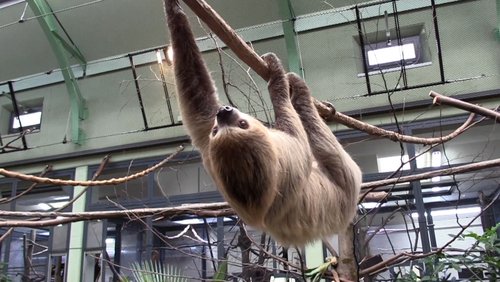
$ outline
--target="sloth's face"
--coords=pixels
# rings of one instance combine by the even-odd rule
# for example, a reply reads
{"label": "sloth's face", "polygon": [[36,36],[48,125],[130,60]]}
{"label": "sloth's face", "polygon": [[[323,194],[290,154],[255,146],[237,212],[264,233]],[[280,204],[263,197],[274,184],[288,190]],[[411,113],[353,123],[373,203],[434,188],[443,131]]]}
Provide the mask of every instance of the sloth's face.
{"label": "sloth's face", "polygon": [[233,133],[237,133],[244,134],[244,131],[250,130],[251,125],[254,125],[256,120],[252,117],[246,114],[241,112],[237,109],[229,106],[222,106],[217,112],[215,121],[212,129],[211,136],[213,138],[217,138],[218,135],[222,135],[229,132]]}

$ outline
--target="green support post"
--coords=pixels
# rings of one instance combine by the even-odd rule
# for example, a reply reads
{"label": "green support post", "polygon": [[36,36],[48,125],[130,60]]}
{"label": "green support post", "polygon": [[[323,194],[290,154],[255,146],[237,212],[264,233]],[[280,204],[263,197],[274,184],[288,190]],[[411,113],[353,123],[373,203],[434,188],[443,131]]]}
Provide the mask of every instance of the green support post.
{"label": "green support post", "polygon": [[[71,223],[70,228],[69,249],[68,253],[66,281],[82,281],[83,260],[85,247],[84,245],[85,227],[85,222],[84,221]],[[82,194],[84,195],[74,202],[72,208],[73,213],[85,212],[86,194]],[[86,166],[75,167],[75,180],[88,180],[88,167]],[[82,191],[86,189],[86,187],[78,186],[73,187],[73,197],[75,197]]]}
{"label": "green support post", "polygon": [[281,17],[283,20],[283,24],[284,37],[286,45],[289,71],[293,72],[303,77],[302,68],[298,48],[297,40],[294,26],[295,22],[295,16],[291,2],[288,0],[278,0]]}
{"label": "green support post", "polygon": [[[294,25],[295,25],[295,15],[290,0],[278,0],[281,17],[283,20],[283,30],[287,53],[289,71],[293,72],[303,77],[303,73],[299,53],[297,38]],[[321,240],[319,240],[305,246],[305,261],[308,268],[316,267],[320,265],[324,262],[323,249],[323,244]]]}
{"label": "green support post", "polygon": [[47,38],[56,57],[62,73],[70,99],[71,111],[71,139],[74,144],[82,144],[84,138],[82,130],[80,128],[80,121],[86,119],[86,112],[85,101],[81,94],[76,78],[72,70],[68,57],[68,53],[74,56],[80,63],[85,71],[86,61],[84,57],[77,47],[65,41],[58,32],[58,22],[54,15],[52,10],[46,0],[28,0],[27,2],[37,18],[39,23]]}

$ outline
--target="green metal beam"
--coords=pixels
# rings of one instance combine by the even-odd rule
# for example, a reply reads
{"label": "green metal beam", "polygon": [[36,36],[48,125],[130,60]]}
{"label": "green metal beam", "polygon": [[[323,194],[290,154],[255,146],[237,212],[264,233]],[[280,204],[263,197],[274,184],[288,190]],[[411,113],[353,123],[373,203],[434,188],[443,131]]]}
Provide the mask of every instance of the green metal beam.
{"label": "green metal beam", "polygon": [[298,47],[298,44],[294,24],[295,26],[295,16],[291,2],[288,0],[278,0],[281,17],[284,23],[282,23],[288,58],[288,66],[290,71],[295,73],[303,77],[302,69]]}
{"label": "green metal beam", "polygon": [[86,59],[76,45],[70,44],[56,31],[52,31],[52,33],[61,43],[66,50],[78,60],[84,71],[85,71],[87,63]]}
{"label": "green metal beam", "polygon": [[80,51],[76,48],[72,48],[58,33],[58,26],[52,10],[46,0],[28,0],[27,2],[37,18],[39,23],[47,38],[56,57],[62,73],[70,99],[71,109],[71,139],[74,144],[82,144],[84,138],[82,130],[80,128],[80,121],[86,118],[86,112],[85,101],[81,94],[77,81],[70,64],[67,52],[76,57],[81,62],[86,63],[84,58]]}

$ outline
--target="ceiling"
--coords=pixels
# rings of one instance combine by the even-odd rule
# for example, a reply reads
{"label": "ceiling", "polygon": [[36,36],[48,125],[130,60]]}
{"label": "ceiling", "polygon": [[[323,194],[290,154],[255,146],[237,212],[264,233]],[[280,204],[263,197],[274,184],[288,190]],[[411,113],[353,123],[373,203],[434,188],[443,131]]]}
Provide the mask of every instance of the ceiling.
{"label": "ceiling", "polygon": [[[131,0],[46,0],[49,4],[69,36],[83,54],[88,62],[90,61],[167,44],[168,39],[165,24],[165,19],[162,0],[143,0],[139,1]],[[55,57],[37,19],[25,1],[15,0],[2,0],[0,6],[0,39],[0,82],[42,72],[46,72],[59,67]],[[278,1],[258,0],[209,0],[208,2],[234,29],[280,20]],[[313,0],[291,0],[295,14],[300,15],[352,4],[361,1],[333,0],[329,1]],[[196,36],[202,36],[207,33],[193,23]],[[189,9],[184,9],[196,24],[196,18]],[[72,64],[78,63],[73,59]]]}

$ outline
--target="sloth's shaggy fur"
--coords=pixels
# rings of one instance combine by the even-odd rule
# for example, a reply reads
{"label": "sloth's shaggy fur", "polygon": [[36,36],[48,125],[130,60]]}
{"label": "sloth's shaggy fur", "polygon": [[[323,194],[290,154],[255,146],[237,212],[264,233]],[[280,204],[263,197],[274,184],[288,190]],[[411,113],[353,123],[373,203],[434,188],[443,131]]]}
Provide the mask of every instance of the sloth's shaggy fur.
{"label": "sloth's shaggy fur", "polygon": [[282,244],[299,246],[335,233],[343,232],[355,216],[361,181],[360,169],[338,142],[328,127],[321,119],[313,103],[309,89],[301,78],[294,74],[286,74],[278,58],[273,53],[262,56],[271,71],[268,86],[276,121],[273,129],[269,129],[256,119],[231,107],[221,108],[215,87],[196,44],[186,16],[175,0],[166,1],[166,9],[174,54],[174,65],[178,97],[183,121],[194,145],[200,150],[204,165],[224,197],[246,223],[268,232]]}

